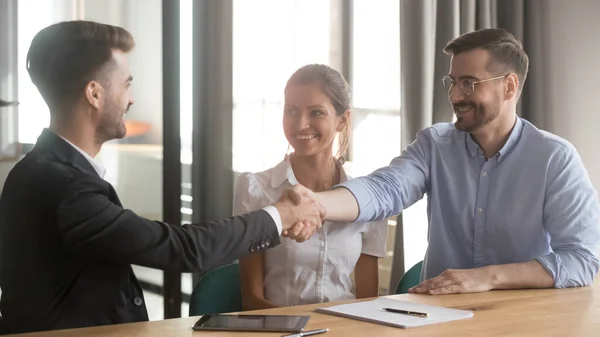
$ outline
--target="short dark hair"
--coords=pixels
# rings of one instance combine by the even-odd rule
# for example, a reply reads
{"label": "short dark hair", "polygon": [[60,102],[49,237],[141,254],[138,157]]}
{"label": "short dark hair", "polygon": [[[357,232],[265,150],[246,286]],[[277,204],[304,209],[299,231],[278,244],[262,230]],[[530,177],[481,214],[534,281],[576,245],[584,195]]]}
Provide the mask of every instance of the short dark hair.
{"label": "short dark hair", "polygon": [[[350,86],[341,73],[327,65],[321,64],[309,64],[297,69],[288,80],[286,84],[285,90],[292,85],[303,85],[316,83],[320,85],[322,91],[331,101],[337,116],[341,116],[346,111],[351,110],[351,93]],[[351,119],[349,119],[345,129],[340,134],[339,154],[344,157],[349,146],[350,138]]]}
{"label": "short dark hair", "polygon": [[101,74],[111,62],[113,49],[129,52],[135,45],[134,40],[130,33],[123,28],[89,21],[67,21],[51,25],[38,32],[32,41],[27,57],[27,69],[32,81],[38,89],[51,110],[62,107],[72,102],[89,82],[93,80],[102,80]]}
{"label": "short dark hair", "polygon": [[491,56],[491,59],[487,66],[491,73],[496,73],[497,76],[501,72],[505,72],[510,71],[516,73],[520,82],[520,90],[522,89],[528,73],[529,61],[528,57],[522,46],[521,42],[517,40],[513,34],[503,29],[496,28],[494,29],[482,29],[464,34],[449,42],[444,49],[444,53],[454,55],[478,49],[482,49],[488,51]]}

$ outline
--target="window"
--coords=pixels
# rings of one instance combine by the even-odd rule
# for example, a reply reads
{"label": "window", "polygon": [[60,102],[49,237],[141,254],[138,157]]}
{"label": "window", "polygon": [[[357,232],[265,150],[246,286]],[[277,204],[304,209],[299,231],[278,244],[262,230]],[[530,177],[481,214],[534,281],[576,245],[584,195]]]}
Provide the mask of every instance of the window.
{"label": "window", "polygon": [[351,151],[352,175],[359,176],[368,174],[376,169],[389,164],[390,160],[400,154],[400,61],[399,30],[399,2],[395,0],[381,0],[377,1],[355,0],[353,4],[352,73],[353,103],[353,130]]}
{"label": "window", "polygon": [[330,21],[330,2],[322,0],[233,0],[233,98],[234,102],[233,121],[233,168],[235,172],[260,171],[273,166],[283,159],[288,145],[282,130],[283,92],[287,80],[297,68],[310,63],[319,63],[330,64]]}
{"label": "window", "polygon": [[[389,164],[392,159],[401,153],[400,78],[400,15],[399,0],[381,0],[375,1],[353,0],[353,24],[352,83],[354,99],[353,121],[354,129],[351,151],[352,176],[362,176]],[[404,247],[404,262],[407,269],[423,258],[427,247],[427,225],[426,202],[424,199],[403,211]],[[381,262],[380,287],[387,288],[393,261],[391,257]],[[390,219],[388,246],[389,252],[393,251],[396,223],[395,219]]]}
{"label": "window", "polygon": [[[18,86],[17,82],[18,60],[17,19],[16,15],[17,9],[17,5],[16,1],[4,1],[0,3],[0,41],[3,41],[0,45],[0,99],[4,101],[12,102],[17,100],[17,92]],[[18,140],[18,124],[17,126],[18,108],[10,103],[8,106],[0,105],[0,167],[4,163],[10,163],[17,159],[19,155]]]}
{"label": "window", "polygon": [[43,28],[57,22],[74,19],[74,13],[71,0],[49,0],[45,1],[29,0],[18,0],[18,76],[19,110],[18,140],[22,143],[35,143],[43,128],[47,127],[50,121],[50,117],[48,108],[36,87],[31,81],[28,73],[26,69],[26,56],[34,36]]}
{"label": "window", "polygon": [[376,1],[356,0],[353,3],[353,51],[352,58],[353,66],[352,70],[353,82],[354,106],[360,108],[400,111],[400,61],[399,0],[380,0]]}
{"label": "window", "polygon": [[[355,177],[366,175],[379,168],[388,165],[391,159],[399,155],[401,150],[400,125],[400,70],[399,27],[399,3],[395,0],[381,0],[375,1],[353,0],[352,32],[352,71],[353,105],[353,132],[350,153],[349,173]],[[380,292],[387,295],[393,260],[393,252],[396,224],[395,217],[388,220],[388,238],[387,245],[389,256],[380,261]]]}
{"label": "window", "polygon": [[190,165],[192,161],[191,157],[192,145],[193,123],[193,28],[193,0],[180,0],[180,65],[181,69],[180,74],[180,89],[181,93],[180,106],[180,126],[182,154],[181,159],[183,164]]}

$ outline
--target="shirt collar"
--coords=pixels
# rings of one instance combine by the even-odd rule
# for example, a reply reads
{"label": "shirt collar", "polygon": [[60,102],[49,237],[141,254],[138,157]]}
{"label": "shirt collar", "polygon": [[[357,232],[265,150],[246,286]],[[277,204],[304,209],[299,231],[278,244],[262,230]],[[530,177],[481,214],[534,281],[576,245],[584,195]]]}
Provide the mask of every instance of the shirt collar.
{"label": "shirt collar", "polygon": [[84,156],[84,157],[90,164],[101,178],[104,178],[106,171],[105,167],[98,161],[96,160],[84,151],[75,145],[65,138],[59,135],[63,140],[69,144],[74,148],[81,154]]}
{"label": "shirt collar", "polygon": [[[523,129],[523,122],[520,117],[516,117],[516,121],[514,126],[506,142],[502,148],[498,152],[497,157],[498,163],[511,152],[519,141],[522,129]],[[477,144],[472,138],[471,133],[466,133],[466,139],[467,147],[472,157],[476,156],[483,153]]]}
{"label": "shirt collar", "polygon": [[289,157],[286,157],[285,159],[273,168],[271,178],[271,187],[276,188],[282,185],[286,180],[292,185],[299,184],[293,172]]}
{"label": "shirt collar", "polygon": [[[273,169],[271,177],[271,187],[274,188],[280,187],[286,180],[291,186],[298,184],[298,181],[295,176],[293,170],[289,157],[286,158],[276,166]],[[349,179],[343,167],[340,167],[340,183],[348,180]]]}

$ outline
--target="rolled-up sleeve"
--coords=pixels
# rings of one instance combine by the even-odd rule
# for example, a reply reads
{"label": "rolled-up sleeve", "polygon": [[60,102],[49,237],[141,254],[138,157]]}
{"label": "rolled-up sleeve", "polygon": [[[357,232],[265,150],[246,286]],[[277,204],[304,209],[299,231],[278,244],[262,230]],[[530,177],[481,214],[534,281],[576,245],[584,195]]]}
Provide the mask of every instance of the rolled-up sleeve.
{"label": "rolled-up sleeve", "polygon": [[600,246],[600,209],[598,203],[597,193],[592,184],[580,158],[575,149],[570,144],[561,148],[549,165],[548,176],[544,208],[544,224],[549,234],[552,253],[535,258],[554,279],[556,288],[583,286],[590,285],[598,272],[600,265],[598,257]]}
{"label": "rolled-up sleeve", "polygon": [[427,128],[417,132],[417,139],[406,148],[399,157],[393,159],[390,165],[379,169],[366,176],[350,180],[335,186],[335,188],[344,187],[352,193],[357,201],[359,208],[359,215],[355,222],[362,222],[382,220],[398,214],[422,198],[426,190],[427,183],[429,179],[429,149],[431,141],[431,128]]}

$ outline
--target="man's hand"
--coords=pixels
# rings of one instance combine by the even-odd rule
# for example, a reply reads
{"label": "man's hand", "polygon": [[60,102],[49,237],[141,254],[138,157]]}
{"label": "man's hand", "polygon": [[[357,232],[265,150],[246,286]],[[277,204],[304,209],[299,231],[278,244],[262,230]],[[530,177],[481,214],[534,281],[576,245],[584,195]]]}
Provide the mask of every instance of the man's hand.
{"label": "man's hand", "polygon": [[492,289],[491,275],[488,268],[463,269],[450,269],[446,270],[438,276],[434,278],[425,281],[416,286],[409,289],[409,293],[426,294],[434,295],[449,294],[465,293],[484,292]]}
{"label": "man's hand", "polygon": [[274,204],[280,214],[282,221],[282,234],[295,240],[301,242],[308,240],[322,224],[326,214],[325,209],[317,202],[313,192],[305,187],[298,184],[291,189],[285,190],[278,202]]}

